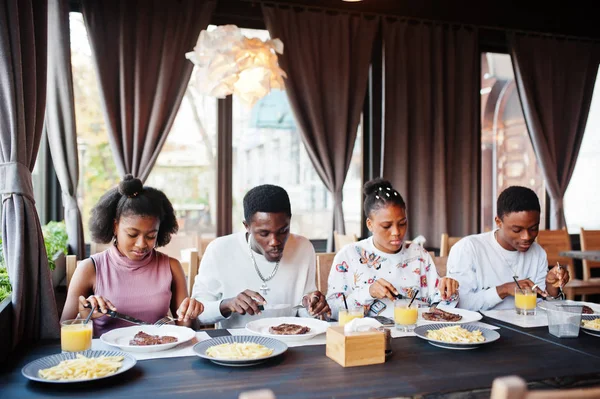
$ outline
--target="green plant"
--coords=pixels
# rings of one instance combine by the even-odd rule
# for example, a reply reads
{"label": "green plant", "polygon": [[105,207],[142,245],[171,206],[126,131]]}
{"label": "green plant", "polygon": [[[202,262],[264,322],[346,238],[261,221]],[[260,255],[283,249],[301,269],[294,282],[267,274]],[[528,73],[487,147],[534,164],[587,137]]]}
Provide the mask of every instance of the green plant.
{"label": "green plant", "polygon": [[12,288],[9,279],[7,269],[4,267],[0,267],[0,302],[1,302],[12,293]]}
{"label": "green plant", "polygon": [[48,258],[48,263],[51,270],[55,270],[54,258],[61,253],[67,254],[68,250],[68,237],[64,221],[57,222],[55,221],[50,221],[49,223],[42,227],[42,231],[46,250]]}

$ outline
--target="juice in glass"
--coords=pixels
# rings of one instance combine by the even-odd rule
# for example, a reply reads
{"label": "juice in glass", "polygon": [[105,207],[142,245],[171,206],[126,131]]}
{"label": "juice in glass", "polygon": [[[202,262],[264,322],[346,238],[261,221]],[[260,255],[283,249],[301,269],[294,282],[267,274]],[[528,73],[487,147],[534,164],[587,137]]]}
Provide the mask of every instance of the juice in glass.
{"label": "juice in glass", "polygon": [[340,309],[339,312],[338,316],[339,326],[343,326],[352,320],[358,318],[363,318],[364,316],[364,311],[362,307],[358,308],[351,308],[347,310],[345,309]]}
{"label": "juice in glass", "polygon": [[407,332],[413,331],[416,326],[417,321],[418,317],[418,305],[414,302],[409,306],[410,300],[406,299],[401,299],[394,302],[394,318],[395,324],[397,329]]}
{"label": "juice in glass", "polygon": [[522,315],[535,315],[536,313],[537,299],[537,293],[528,288],[523,288],[523,291],[517,287],[515,289],[515,305],[516,313]]}
{"label": "juice in glass", "polygon": [[77,319],[75,320],[66,320],[61,323],[61,348],[63,352],[77,352],[91,349],[92,343],[93,327],[93,323],[90,321],[86,324],[84,319]]}

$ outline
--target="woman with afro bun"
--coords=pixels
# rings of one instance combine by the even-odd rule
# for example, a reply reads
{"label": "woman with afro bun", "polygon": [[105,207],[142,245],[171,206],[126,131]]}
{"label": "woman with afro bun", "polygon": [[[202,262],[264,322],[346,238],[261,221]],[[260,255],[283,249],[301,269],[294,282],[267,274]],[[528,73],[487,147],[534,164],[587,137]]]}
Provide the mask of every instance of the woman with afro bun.
{"label": "woman with afro bun", "polygon": [[93,255],[79,264],[71,280],[61,320],[87,316],[91,307],[96,308],[92,317],[94,325],[94,335],[98,336],[115,328],[130,326],[127,322],[105,316],[108,310],[118,311],[151,324],[165,316],[170,310],[179,325],[191,326],[192,321],[203,311],[203,304],[189,297],[183,269],[179,261],[155,250],[170,242],[171,237],[178,229],[175,213],[171,203],[162,191],[143,185],[139,179],[127,175],[119,185],[105,193],[92,210],[90,229],[94,243],[113,243],[107,250]]}

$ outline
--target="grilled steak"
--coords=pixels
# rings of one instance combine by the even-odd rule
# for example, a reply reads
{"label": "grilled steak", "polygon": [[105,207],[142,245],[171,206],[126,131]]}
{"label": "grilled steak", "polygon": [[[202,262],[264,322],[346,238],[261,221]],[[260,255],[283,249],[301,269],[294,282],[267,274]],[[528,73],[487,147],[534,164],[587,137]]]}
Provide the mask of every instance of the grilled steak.
{"label": "grilled steak", "polygon": [[463,316],[456,314],[450,313],[437,308],[436,308],[431,312],[422,313],[422,317],[426,320],[431,321],[444,321],[455,322],[461,320]]}
{"label": "grilled steak", "polygon": [[289,324],[285,323],[277,326],[273,326],[268,329],[271,334],[282,335],[301,335],[310,332],[310,328],[309,327],[293,324]]}
{"label": "grilled steak", "polygon": [[132,340],[128,343],[133,346],[141,346],[156,345],[176,342],[179,340],[175,337],[171,336],[167,336],[151,335],[141,331],[136,334]]}
{"label": "grilled steak", "polygon": [[594,310],[588,306],[584,305],[582,310],[582,314],[594,314]]}

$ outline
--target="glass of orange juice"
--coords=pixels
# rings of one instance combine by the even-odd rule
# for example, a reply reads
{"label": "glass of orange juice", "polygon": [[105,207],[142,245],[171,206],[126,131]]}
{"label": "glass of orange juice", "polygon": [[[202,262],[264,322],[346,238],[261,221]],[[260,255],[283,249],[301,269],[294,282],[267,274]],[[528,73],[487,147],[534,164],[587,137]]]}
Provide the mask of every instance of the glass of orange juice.
{"label": "glass of orange juice", "polygon": [[536,315],[537,298],[537,294],[529,288],[523,288],[522,290],[515,286],[515,305],[516,313],[522,315]]}
{"label": "glass of orange juice", "polygon": [[358,318],[364,318],[364,307],[352,307],[348,309],[340,309],[338,315],[338,321],[340,326],[343,326],[352,320]]}
{"label": "glass of orange juice", "polygon": [[406,332],[412,332],[416,326],[417,321],[418,317],[418,304],[414,302],[410,305],[411,299],[400,299],[395,301],[394,306],[394,317],[396,329]]}
{"label": "glass of orange juice", "polygon": [[90,320],[87,324],[84,319],[72,319],[70,320],[61,321],[61,346],[62,352],[77,352],[91,349],[92,344],[93,324]]}

